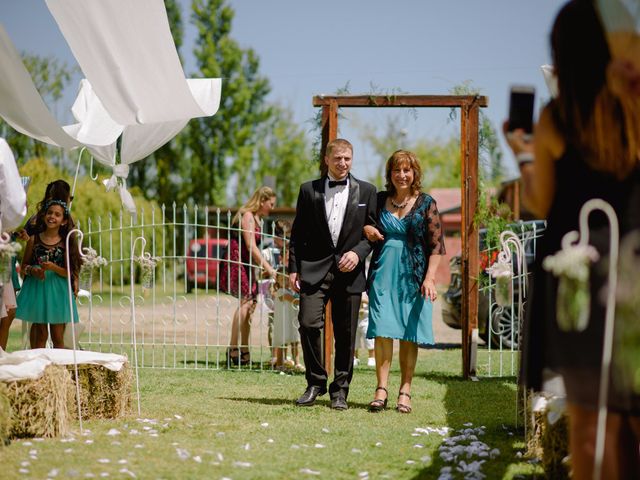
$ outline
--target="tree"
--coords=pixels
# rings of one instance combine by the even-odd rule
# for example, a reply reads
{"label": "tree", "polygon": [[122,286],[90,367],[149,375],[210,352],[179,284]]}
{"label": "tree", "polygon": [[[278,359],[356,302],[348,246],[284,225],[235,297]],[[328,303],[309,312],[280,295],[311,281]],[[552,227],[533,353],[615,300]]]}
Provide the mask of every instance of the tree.
{"label": "tree", "polygon": [[255,184],[247,183],[238,186],[239,194],[246,198],[251,191],[264,182],[269,176],[274,179],[279,205],[288,206],[295,206],[300,182],[312,178],[317,172],[317,165],[313,160],[308,140],[304,132],[293,120],[291,111],[278,106],[274,106],[274,116],[262,125],[261,139],[259,143],[254,174]]}
{"label": "tree", "polygon": [[[251,166],[255,159],[257,134],[261,125],[272,117],[274,110],[265,103],[265,99],[270,90],[269,81],[259,74],[259,59],[252,49],[242,49],[230,35],[234,11],[222,0],[192,0],[192,18],[198,33],[194,53],[201,74],[205,77],[223,77],[222,101],[218,113],[212,117],[195,119],[190,122],[183,137],[191,158],[189,173],[190,182],[182,193],[197,202],[208,202],[219,205],[227,202],[227,185],[231,174],[236,174],[239,185],[245,185],[250,178]],[[236,202],[241,203],[245,198],[235,197]]]}
{"label": "tree", "polygon": [[[22,52],[22,58],[25,66],[29,72],[38,91],[44,100],[55,114],[64,89],[68,86],[75,69],[68,67],[66,63],[54,58],[43,57]],[[4,121],[0,119],[0,135],[7,141],[20,165],[35,157],[49,157],[54,156],[61,158],[60,149],[31,138],[15,130]]]}

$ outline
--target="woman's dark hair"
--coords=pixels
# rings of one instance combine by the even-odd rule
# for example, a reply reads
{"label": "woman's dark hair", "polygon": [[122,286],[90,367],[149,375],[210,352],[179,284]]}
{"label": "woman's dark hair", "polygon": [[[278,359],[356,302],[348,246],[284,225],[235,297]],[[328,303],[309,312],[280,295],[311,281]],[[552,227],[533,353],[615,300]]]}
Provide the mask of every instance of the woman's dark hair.
{"label": "woman's dark hair", "polygon": [[45,191],[44,198],[39,202],[37,207],[38,211],[43,209],[47,201],[52,200],[58,200],[68,202],[70,198],[71,194],[71,187],[65,180],[59,179],[48,184]]}
{"label": "woman's dark hair", "polygon": [[606,83],[606,70],[611,58],[604,30],[592,1],[574,0],[567,3],[560,11],[555,20],[551,34],[551,45],[555,71],[558,80],[559,94],[556,104],[558,116],[563,130],[570,140],[578,143],[592,116],[596,99]]}

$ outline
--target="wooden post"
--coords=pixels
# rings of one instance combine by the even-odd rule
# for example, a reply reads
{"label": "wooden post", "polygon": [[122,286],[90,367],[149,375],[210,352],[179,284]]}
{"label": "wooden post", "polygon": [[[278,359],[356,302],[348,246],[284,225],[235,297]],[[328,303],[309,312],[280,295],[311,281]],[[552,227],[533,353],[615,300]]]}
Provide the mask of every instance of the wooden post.
{"label": "wooden post", "polygon": [[463,377],[466,379],[475,374],[475,365],[471,365],[472,330],[478,326],[478,296],[479,244],[478,231],[474,222],[478,196],[478,141],[479,109],[476,102],[461,107],[461,172],[462,206],[461,210],[462,258],[462,303],[461,308]]}
{"label": "wooden post", "polygon": [[[326,154],[326,145],[337,137],[338,111],[337,100],[331,100],[327,106],[323,106],[322,117],[322,140],[321,157],[320,161],[324,163],[324,158]],[[331,309],[331,300],[326,305],[325,311],[324,336],[324,366],[329,376],[333,370],[332,354],[333,352],[333,327]],[[325,171],[322,167],[321,171]]]}

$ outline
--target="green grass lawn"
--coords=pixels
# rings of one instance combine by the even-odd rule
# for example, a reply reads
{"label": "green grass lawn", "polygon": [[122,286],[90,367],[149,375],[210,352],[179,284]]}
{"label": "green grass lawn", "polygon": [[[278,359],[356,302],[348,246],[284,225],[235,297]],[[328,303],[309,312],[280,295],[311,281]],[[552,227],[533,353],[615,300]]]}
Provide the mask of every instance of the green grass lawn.
{"label": "green grass lawn", "polygon": [[[470,422],[474,427],[485,426],[486,434],[478,439],[501,452],[496,458],[486,461],[481,468],[487,479],[542,477],[542,469],[517,456],[524,447],[522,428],[516,428],[516,388],[513,378],[488,378],[477,382],[465,381],[459,377],[461,352],[454,350],[421,350],[413,390],[413,414],[403,415],[389,409],[376,415],[367,411],[376,383],[374,370],[359,366],[354,373],[347,412],[331,411],[327,395],[313,407],[295,408],[293,401],[305,388],[304,376],[252,371],[175,370],[143,369],[140,374],[142,415],[113,421],[84,421],[86,435],[80,435],[76,423],[74,435],[66,439],[19,439],[0,449],[2,478],[119,478],[204,478],[208,479],[283,478],[438,478],[441,468],[447,465],[437,454],[444,437],[434,433],[414,436],[416,428],[445,427],[461,429]],[[397,363],[390,390],[390,407],[394,406],[398,383]]]}

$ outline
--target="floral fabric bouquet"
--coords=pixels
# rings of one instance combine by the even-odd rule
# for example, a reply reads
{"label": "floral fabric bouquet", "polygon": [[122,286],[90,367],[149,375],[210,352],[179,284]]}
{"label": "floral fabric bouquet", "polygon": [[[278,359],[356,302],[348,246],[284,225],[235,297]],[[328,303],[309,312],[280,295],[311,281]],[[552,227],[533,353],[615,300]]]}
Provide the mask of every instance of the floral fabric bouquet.
{"label": "floral fabric bouquet", "polygon": [[557,294],[557,323],[562,331],[583,331],[587,328],[589,320],[591,296],[590,291],[590,264],[598,260],[599,256],[595,248],[589,245],[573,245],[567,244],[555,254],[546,257],[543,262],[543,268],[559,278]]}
{"label": "floral fabric bouquet", "polygon": [[108,263],[106,259],[98,255],[95,249],[90,247],[82,248],[82,264],[79,276],[80,277],[79,288],[86,290],[91,290],[93,271],[107,265]]}
{"label": "floral fabric bouquet", "polygon": [[134,261],[140,266],[141,270],[141,283],[143,288],[151,288],[153,283],[153,274],[156,266],[161,260],[161,258],[151,256],[151,254],[147,252],[140,256],[135,256]]}

